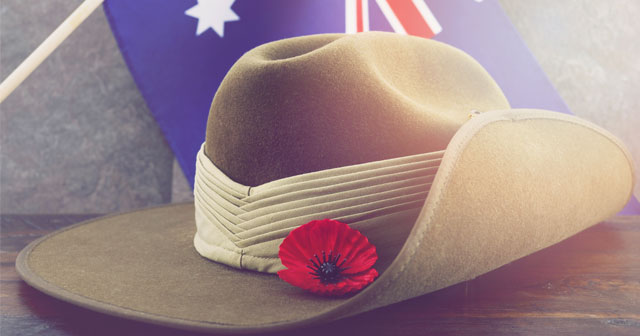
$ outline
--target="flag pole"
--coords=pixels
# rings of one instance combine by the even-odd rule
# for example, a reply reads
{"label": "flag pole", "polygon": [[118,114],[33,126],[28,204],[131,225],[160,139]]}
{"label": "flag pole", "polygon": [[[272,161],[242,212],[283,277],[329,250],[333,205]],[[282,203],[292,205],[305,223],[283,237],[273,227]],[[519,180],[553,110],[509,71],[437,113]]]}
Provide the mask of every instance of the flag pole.
{"label": "flag pole", "polygon": [[101,3],[105,0],[86,0],[53,31],[1,84],[0,85],[0,103],[1,103],[56,49]]}

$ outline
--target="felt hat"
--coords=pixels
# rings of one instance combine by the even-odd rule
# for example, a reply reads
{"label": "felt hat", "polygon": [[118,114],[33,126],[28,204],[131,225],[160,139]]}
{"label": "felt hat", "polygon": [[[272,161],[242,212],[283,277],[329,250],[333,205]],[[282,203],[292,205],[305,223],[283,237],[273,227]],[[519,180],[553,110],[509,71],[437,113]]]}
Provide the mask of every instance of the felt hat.
{"label": "felt hat", "polygon": [[[184,329],[231,332],[254,332],[286,329],[345,317],[425,294],[472,278],[560,241],[619,212],[631,195],[634,177],[630,156],[620,141],[601,128],[577,117],[535,109],[511,109],[501,90],[482,66],[462,51],[437,41],[388,33],[374,32],[350,35],[336,34],[299,37],[265,44],[246,53],[231,68],[214,97],[208,121],[206,139],[198,155],[194,203],[169,205],[99,218],[59,230],[30,244],[18,256],[16,266],[24,281],[49,295],[99,312]],[[283,281],[278,275],[292,268],[284,259],[280,246],[309,224],[326,219],[341,221],[364,236],[358,242],[375,246],[377,278],[356,292],[333,297],[313,294]],[[300,253],[318,247],[330,235],[312,234],[297,245]],[[337,279],[323,279],[312,259],[308,265],[320,287],[337,285]],[[317,261],[338,260],[336,249],[331,257]]]}

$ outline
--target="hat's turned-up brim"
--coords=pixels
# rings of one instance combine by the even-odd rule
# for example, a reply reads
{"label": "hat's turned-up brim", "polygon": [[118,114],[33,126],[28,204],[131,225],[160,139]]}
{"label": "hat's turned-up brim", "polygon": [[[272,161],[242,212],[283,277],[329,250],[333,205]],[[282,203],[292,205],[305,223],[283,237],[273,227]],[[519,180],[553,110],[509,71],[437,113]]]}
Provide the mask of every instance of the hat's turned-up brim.
{"label": "hat's turned-up brim", "polygon": [[377,280],[357,295],[345,298],[328,298],[311,295],[282,281],[275,275],[235,269],[200,257],[193,247],[195,229],[193,204],[171,205],[100,218],[62,229],[32,243],[19,254],[16,265],[20,274],[27,283],[51,296],[100,312],[153,323],[188,329],[234,332],[263,331],[290,328],[352,315],[430,292],[470,279],[562,240],[616,213],[630,197],[634,178],[630,156],[618,140],[600,128],[577,118],[555,113],[536,110],[510,110],[482,113],[464,124],[450,142],[425,204],[403,247],[397,255],[379,262],[386,266]]}

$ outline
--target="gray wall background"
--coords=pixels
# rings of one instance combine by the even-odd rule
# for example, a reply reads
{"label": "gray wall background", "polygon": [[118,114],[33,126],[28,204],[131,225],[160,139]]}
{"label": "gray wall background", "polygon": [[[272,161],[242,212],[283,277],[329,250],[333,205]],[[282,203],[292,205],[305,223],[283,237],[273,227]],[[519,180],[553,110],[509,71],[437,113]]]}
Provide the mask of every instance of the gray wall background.
{"label": "gray wall background", "polygon": [[[102,213],[128,210],[150,205],[191,200],[191,193],[184,177],[137,89],[123,61],[102,10],[98,10],[16,90],[0,107],[0,213]],[[617,135],[628,145],[636,161],[640,163],[640,45],[637,39],[640,32],[640,1],[628,0],[593,1],[587,0],[544,0],[532,1],[500,0],[503,8],[553,83],[574,113],[600,125]],[[0,78],[4,78],[80,4],[81,0],[0,0]],[[640,183],[634,193],[640,197]]]}

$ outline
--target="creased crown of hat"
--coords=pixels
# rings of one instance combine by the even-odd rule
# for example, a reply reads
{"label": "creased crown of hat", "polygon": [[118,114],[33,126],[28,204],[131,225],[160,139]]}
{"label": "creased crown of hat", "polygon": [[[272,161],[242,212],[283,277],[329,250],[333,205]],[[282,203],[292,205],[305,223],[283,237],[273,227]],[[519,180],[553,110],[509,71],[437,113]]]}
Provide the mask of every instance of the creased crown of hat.
{"label": "creased crown of hat", "polygon": [[[225,77],[212,102],[205,141],[198,155],[194,204],[173,205],[98,219],[59,231],[31,244],[18,257],[17,268],[26,281],[51,295],[98,311],[176,327],[212,331],[253,332],[289,328],[348,316],[418,296],[477,276],[560,241],[618,212],[630,197],[634,178],[632,160],[622,144],[608,132],[579,118],[542,110],[511,109],[499,87],[477,62],[459,50],[439,42],[408,36],[375,32],[351,35],[316,35],[277,41],[255,48],[240,58]],[[338,219],[364,233],[378,250],[378,279],[356,295],[329,299],[305,293],[270,274],[283,268],[277,257],[279,242],[298,226],[324,218]]]}
{"label": "creased crown of hat", "polygon": [[486,111],[510,108],[501,90],[481,65],[458,49],[436,41],[389,33],[373,32],[354,35],[335,34],[309,36],[272,42],[256,48],[243,55],[229,71],[213,99],[207,126],[205,152],[218,167],[234,181],[253,186],[295,175],[350,165],[430,152],[445,149],[452,136],[468,118],[471,110]]}
{"label": "creased crown of hat", "polygon": [[[247,53],[232,67],[213,100],[207,127],[206,142],[198,157],[195,189],[197,232],[194,245],[203,256],[235,267],[274,272],[282,268],[278,256],[278,247],[290,230],[311,220],[326,218],[339,219],[367,234],[378,248],[397,251],[402,245],[425,200],[445,147],[460,125],[468,120],[470,112],[502,109],[510,107],[500,89],[484,69],[467,55],[447,45],[429,40],[379,33],[353,35],[320,35],[269,43]],[[394,224],[392,230],[382,228]]]}

